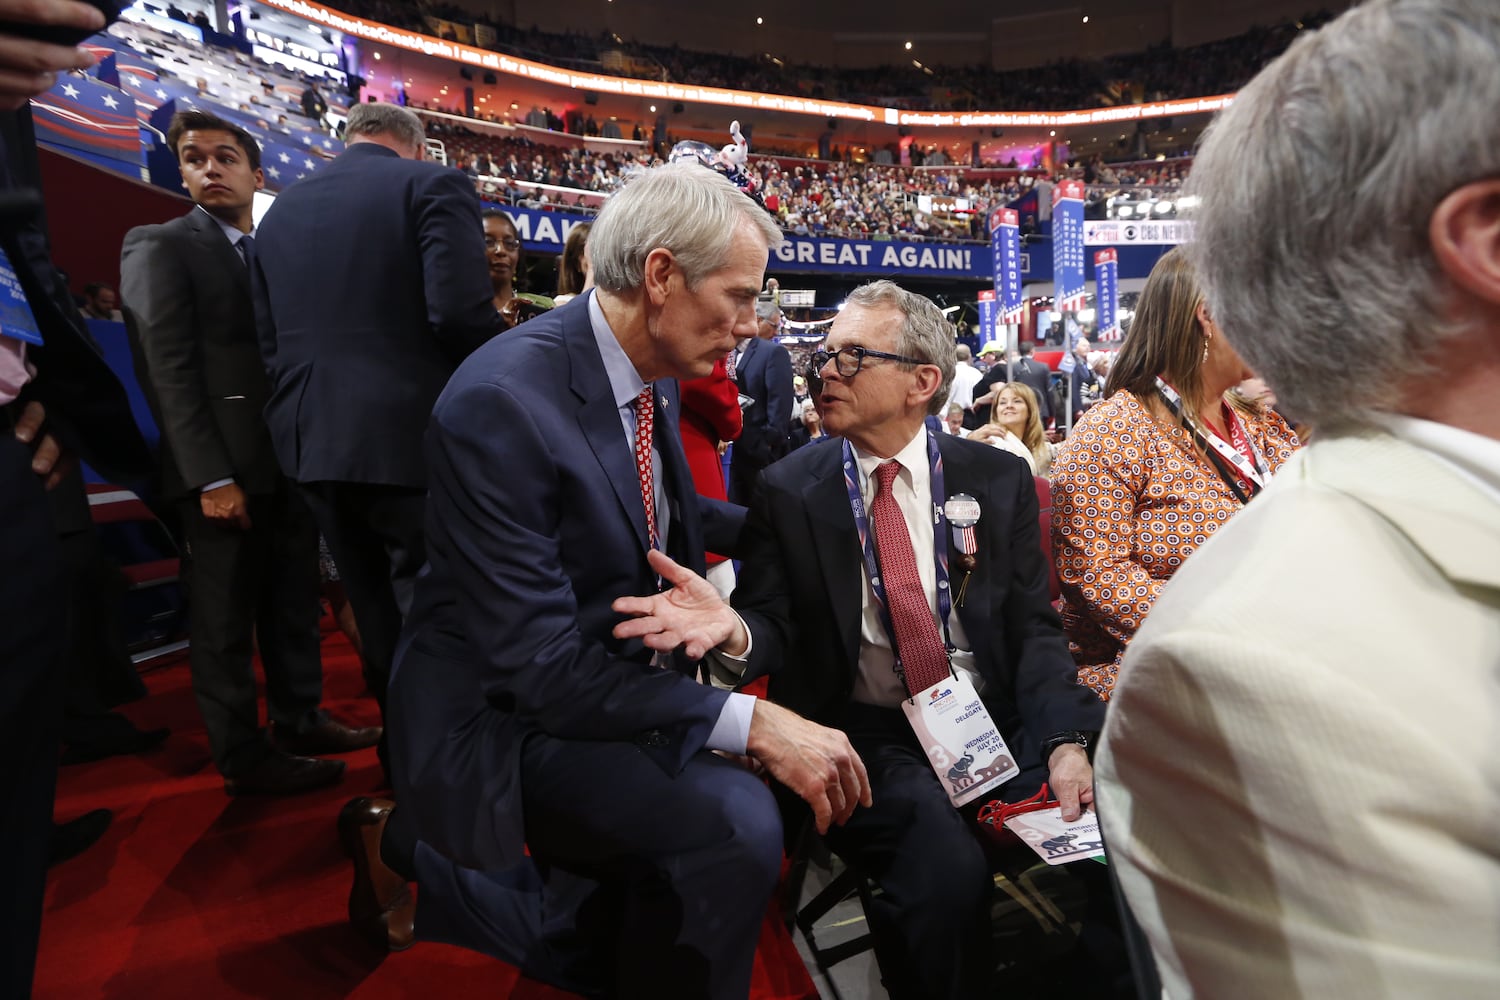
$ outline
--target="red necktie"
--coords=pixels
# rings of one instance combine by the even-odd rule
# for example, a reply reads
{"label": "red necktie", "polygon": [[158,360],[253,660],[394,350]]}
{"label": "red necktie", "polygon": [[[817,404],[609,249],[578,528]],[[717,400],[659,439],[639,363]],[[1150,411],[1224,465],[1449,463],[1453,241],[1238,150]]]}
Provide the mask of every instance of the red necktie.
{"label": "red necktie", "polygon": [[658,548],[657,525],[654,504],[654,473],[651,455],[651,447],[653,438],[655,401],[653,387],[648,384],[634,400],[635,418],[634,453],[643,504],[646,516],[649,543],[652,548]]}
{"label": "red necktie", "polygon": [[922,584],[906,521],[892,493],[892,484],[902,467],[895,461],[886,461],[876,468],[877,490],[870,508],[879,566],[882,574],[896,651],[902,665],[908,692],[914,695],[947,678],[950,672],[945,646]]}
{"label": "red necktie", "polygon": [[732,348],[728,353],[725,360],[726,375],[732,381],[736,379],[737,365],[737,350]]}

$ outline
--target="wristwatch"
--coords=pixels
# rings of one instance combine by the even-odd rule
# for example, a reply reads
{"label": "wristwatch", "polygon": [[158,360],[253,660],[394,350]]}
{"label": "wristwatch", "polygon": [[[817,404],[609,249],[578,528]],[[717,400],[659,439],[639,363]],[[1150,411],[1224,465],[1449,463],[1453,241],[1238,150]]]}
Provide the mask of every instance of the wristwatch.
{"label": "wristwatch", "polygon": [[1062,731],[1051,736],[1043,743],[1041,756],[1044,763],[1048,762],[1054,750],[1065,744],[1076,744],[1086,751],[1091,760],[1092,753],[1097,737],[1097,733],[1085,731]]}

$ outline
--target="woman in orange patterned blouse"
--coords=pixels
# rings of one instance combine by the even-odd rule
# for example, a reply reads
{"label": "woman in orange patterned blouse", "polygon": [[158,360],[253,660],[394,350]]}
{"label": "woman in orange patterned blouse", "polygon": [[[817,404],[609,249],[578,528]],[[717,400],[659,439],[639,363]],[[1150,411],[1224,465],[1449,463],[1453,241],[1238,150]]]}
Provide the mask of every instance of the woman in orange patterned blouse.
{"label": "woman in orange patterned blouse", "polygon": [[1062,618],[1082,682],[1108,700],[1126,647],[1162,588],[1183,561],[1262,488],[1299,445],[1296,436],[1279,415],[1230,391],[1251,374],[1214,322],[1187,259],[1175,249],[1158,261],[1143,290],[1129,333],[1111,368],[1103,401],[1087,411],[1064,443],[1053,466],[1052,540],[1062,592]]}

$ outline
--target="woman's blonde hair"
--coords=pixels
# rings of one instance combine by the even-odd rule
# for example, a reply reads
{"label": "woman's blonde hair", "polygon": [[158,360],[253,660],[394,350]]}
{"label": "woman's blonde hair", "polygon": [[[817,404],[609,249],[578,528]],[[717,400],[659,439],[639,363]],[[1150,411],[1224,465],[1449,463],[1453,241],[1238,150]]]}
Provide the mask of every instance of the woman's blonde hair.
{"label": "woman's blonde hair", "polygon": [[1038,469],[1042,468],[1042,458],[1048,451],[1048,445],[1039,412],[1038,400],[1035,391],[1024,383],[1012,382],[1000,386],[996,394],[995,408],[997,412],[1001,394],[1007,391],[1013,392],[1026,406],[1027,414],[1023,433],[1018,435],[1025,446],[1033,455],[1038,463]]}

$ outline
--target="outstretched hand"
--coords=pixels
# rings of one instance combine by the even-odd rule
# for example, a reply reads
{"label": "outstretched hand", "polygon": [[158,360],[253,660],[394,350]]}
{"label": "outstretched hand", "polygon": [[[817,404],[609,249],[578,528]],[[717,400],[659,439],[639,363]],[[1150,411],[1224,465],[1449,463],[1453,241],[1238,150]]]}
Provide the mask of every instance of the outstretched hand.
{"label": "outstretched hand", "polygon": [[748,646],[748,638],[742,623],[710,582],[656,550],[647,553],[650,566],[670,588],[656,595],[617,598],[611,606],[615,612],[630,616],[615,627],[612,634],[617,638],[641,638],[647,648],[668,653],[682,646],[689,659],[700,659],[711,649],[722,645],[730,655],[741,655]]}

